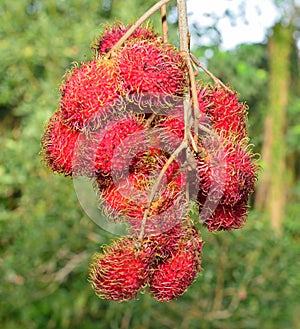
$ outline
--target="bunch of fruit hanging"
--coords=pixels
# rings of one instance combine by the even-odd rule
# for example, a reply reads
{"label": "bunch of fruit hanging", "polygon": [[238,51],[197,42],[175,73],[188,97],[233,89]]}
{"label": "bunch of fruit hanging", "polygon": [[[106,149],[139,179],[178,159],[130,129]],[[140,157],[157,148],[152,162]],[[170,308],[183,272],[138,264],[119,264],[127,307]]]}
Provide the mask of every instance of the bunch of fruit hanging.
{"label": "bunch of fruit hanging", "polygon": [[[44,162],[54,172],[75,178],[81,176],[91,179],[97,197],[99,210],[104,212],[107,220],[113,223],[127,223],[127,233],[94,255],[89,271],[89,280],[98,297],[110,300],[123,301],[138,297],[138,292],[148,290],[155,299],[162,302],[171,301],[184,293],[201,270],[202,246],[199,227],[203,226],[211,231],[239,229],[246,221],[248,210],[248,200],[253,190],[257,175],[257,166],[250,148],[246,124],[248,107],[237,99],[237,93],[217,79],[189,53],[185,1],[178,0],[179,20],[180,50],[167,42],[165,32],[163,38],[148,27],[142,27],[142,23],[156,10],[164,6],[167,0],[161,0],[135,24],[131,26],[120,24],[107,26],[92,46],[93,59],[72,68],[65,76],[60,89],[61,96],[58,108],[48,121],[42,140],[42,154]],[[212,79],[211,84],[195,80],[196,66],[200,66]],[[190,208],[196,205],[199,216],[191,216]]]}

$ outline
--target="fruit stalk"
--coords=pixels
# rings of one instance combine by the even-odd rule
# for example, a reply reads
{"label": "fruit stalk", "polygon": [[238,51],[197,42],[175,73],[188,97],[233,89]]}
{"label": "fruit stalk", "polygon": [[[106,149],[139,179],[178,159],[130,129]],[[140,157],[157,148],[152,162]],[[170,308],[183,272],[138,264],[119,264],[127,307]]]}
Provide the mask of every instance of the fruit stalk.
{"label": "fruit stalk", "polygon": [[167,19],[166,4],[165,4],[161,7],[161,11],[162,27],[162,35],[164,44],[168,44],[168,26]]}
{"label": "fruit stalk", "polygon": [[140,17],[128,30],[124,35],[124,36],[120,38],[120,39],[110,50],[108,55],[110,55],[114,53],[119,47],[123,45],[123,44],[139,26],[140,26],[154,13],[159,9],[170,1],[171,0],[161,0],[158,2]]}

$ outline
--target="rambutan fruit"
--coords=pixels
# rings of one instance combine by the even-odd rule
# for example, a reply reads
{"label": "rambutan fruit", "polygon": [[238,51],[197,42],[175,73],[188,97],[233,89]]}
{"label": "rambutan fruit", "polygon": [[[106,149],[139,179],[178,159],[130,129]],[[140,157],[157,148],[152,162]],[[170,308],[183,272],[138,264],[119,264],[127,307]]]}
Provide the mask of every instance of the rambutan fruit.
{"label": "rambutan fruit", "polygon": [[[103,32],[92,45],[92,50],[99,56],[105,55],[121,38],[129,29],[131,27],[130,25],[126,26],[122,24],[113,24],[115,25],[110,25],[105,28]],[[127,40],[137,39],[138,40],[145,40],[156,41],[158,40],[158,36],[151,28],[147,27],[138,27]]]}
{"label": "rambutan fruit", "polygon": [[149,274],[149,265],[153,256],[153,251],[147,244],[147,248],[132,238],[123,238],[122,240],[116,241],[111,245],[105,247],[103,253],[96,253],[90,266],[89,271],[89,280],[97,296],[104,299],[124,302],[137,297],[137,293],[144,286]]}
{"label": "rambutan fruit", "polygon": [[123,84],[127,92],[132,93],[157,93],[170,94],[176,96],[182,96],[186,91],[188,86],[187,79],[187,67],[181,54],[173,47],[169,45],[163,45],[157,42],[149,42],[148,40],[138,41],[135,40],[127,43],[120,51],[118,57],[118,62],[120,67]]}
{"label": "rambutan fruit", "polygon": [[169,302],[183,294],[192,283],[201,269],[201,252],[203,243],[196,229],[192,228],[191,232],[179,241],[176,251],[172,253],[169,257],[158,262],[153,268],[153,272],[149,279],[150,292],[155,299],[161,302]]}
{"label": "rambutan fruit", "polygon": [[247,129],[246,125],[247,117],[247,111],[248,109],[246,105],[238,100],[237,93],[223,87],[208,85],[198,85],[198,99],[200,111],[201,113],[205,113],[210,119],[214,130],[218,133],[222,132],[222,134],[230,137],[230,138],[238,140],[243,139],[247,136]]}
{"label": "rambutan fruit", "polygon": [[[134,217],[129,218],[128,222],[130,226],[128,229],[129,233],[135,235],[139,235],[142,231],[144,237],[149,236],[154,236],[158,235],[163,232],[170,230],[173,226],[179,224],[183,215],[184,217],[188,211],[186,201],[182,193],[174,197],[165,198],[161,198],[162,200],[152,202],[150,208],[150,212],[146,218],[145,224],[143,224],[143,219],[141,215]],[[145,208],[145,212],[147,208]]]}
{"label": "rambutan fruit", "polygon": [[150,235],[149,238],[152,245],[155,245],[155,255],[154,262],[160,262],[168,258],[178,250],[179,242],[182,240],[188,239],[191,233],[191,227],[184,224],[183,219],[181,219],[178,223],[171,228],[165,231],[155,235]]}
{"label": "rambutan fruit", "polygon": [[100,177],[107,177],[112,175],[112,169],[121,171],[126,163],[126,158],[130,153],[131,143],[126,143],[124,152],[122,153],[118,152],[118,148],[120,148],[126,139],[130,139],[131,142],[136,142],[137,137],[144,129],[144,123],[142,118],[129,115],[123,118],[114,120],[110,120],[102,127],[95,127],[85,132],[85,136],[82,142],[79,146],[80,150],[78,150],[79,155],[79,160],[77,164],[78,172],[91,177],[99,176]]}
{"label": "rambutan fruit", "polygon": [[171,228],[170,229],[155,235],[150,235],[149,238],[151,242],[155,247],[156,255],[155,253],[156,258],[161,259],[165,259],[169,257],[173,252],[177,250],[179,240],[183,238],[185,230],[185,228],[182,222],[181,221],[175,225]]}
{"label": "rambutan fruit", "polygon": [[[159,149],[150,149],[140,153],[133,159],[127,176],[115,184],[112,180],[112,184],[107,187],[102,185],[102,179],[98,180],[100,195],[100,202],[104,211],[110,217],[123,221],[129,222],[132,232],[137,234],[141,231],[143,218],[145,212],[147,208],[149,194],[158,174],[168,159],[164,153]],[[184,176],[179,170],[180,168],[176,162],[172,162],[167,169],[150,207],[149,215],[146,222],[145,228],[145,235],[154,234],[158,234],[171,228],[178,223],[177,216],[184,211],[182,192],[184,190],[183,186],[185,183]],[[170,213],[174,214],[171,217]]]}
{"label": "rambutan fruit", "polygon": [[80,133],[78,130],[72,130],[69,126],[65,125],[62,119],[62,115],[61,111],[57,110],[52,116],[49,120],[47,125],[41,142],[42,146],[41,154],[42,154],[44,163],[53,171],[67,176],[72,176],[73,166],[74,150],[75,150],[77,141],[79,137]]}
{"label": "rambutan fruit", "polygon": [[197,157],[197,173],[199,181],[199,190],[205,195],[210,195],[210,198],[221,199],[224,204],[234,205],[239,203],[241,200],[248,199],[251,193],[253,192],[255,183],[257,179],[257,170],[258,168],[253,158],[253,155],[242,140],[239,144],[226,139],[223,145],[221,138],[219,148],[216,147],[215,150],[208,150],[206,155]]}
{"label": "rambutan fruit", "polygon": [[161,128],[165,132],[164,136],[169,136],[168,140],[174,145],[178,144],[178,142],[183,140],[184,136],[184,124],[183,111],[182,113],[172,114],[168,116],[163,116],[158,122],[156,126],[157,128]]}
{"label": "rambutan fruit", "polygon": [[157,93],[147,92],[142,93],[131,93],[126,95],[123,99],[118,101],[116,104],[117,107],[120,107],[123,112],[139,114],[143,114],[147,119],[151,116],[151,119],[148,125],[149,127],[153,127],[157,121],[159,121],[162,116],[172,116],[179,115],[183,110],[182,106],[183,98],[175,95],[170,94],[166,94],[162,92]]}
{"label": "rambutan fruit", "polygon": [[[160,116],[156,121],[155,126],[158,129],[162,129],[162,138],[168,143],[172,145],[175,150],[182,142],[184,138],[185,130],[184,108],[183,99],[179,100],[169,112],[165,114]],[[198,120],[198,123],[202,125],[197,127],[197,132],[192,121],[188,122],[190,135],[188,137],[198,141],[197,143],[202,141],[204,137],[207,138],[207,132],[210,128],[210,121],[205,113],[201,113],[201,115]],[[193,146],[190,142],[190,149],[193,150]],[[205,131],[202,130],[204,126]],[[214,133],[212,130],[212,134]]]}
{"label": "rambutan fruit", "polygon": [[[205,205],[204,199],[206,198],[202,197],[202,204],[200,203],[199,205],[200,221],[202,221],[203,225],[211,231],[219,231],[224,230],[229,231],[233,229],[238,229],[242,227],[245,223],[248,213],[247,199],[241,200],[237,204],[233,205],[229,204],[224,204],[222,198],[220,201],[214,208],[216,209],[211,210],[206,204],[206,209],[203,210],[203,205]],[[214,202],[211,203],[214,205]]]}
{"label": "rambutan fruit", "polygon": [[107,105],[113,103],[123,92],[120,77],[120,71],[115,61],[111,59],[101,59],[90,61],[77,68],[75,68],[66,75],[65,80],[60,88],[62,97],[60,101],[63,119],[67,125],[74,129],[81,129],[85,126],[96,116],[100,116],[105,115],[108,109]]}

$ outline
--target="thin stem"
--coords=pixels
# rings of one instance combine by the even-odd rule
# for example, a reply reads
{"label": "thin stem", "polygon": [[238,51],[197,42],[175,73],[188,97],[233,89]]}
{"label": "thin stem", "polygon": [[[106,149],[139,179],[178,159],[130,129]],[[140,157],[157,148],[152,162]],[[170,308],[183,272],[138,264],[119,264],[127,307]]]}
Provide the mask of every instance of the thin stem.
{"label": "thin stem", "polygon": [[145,124],[145,128],[149,128],[151,125],[156,116],[153,112],[148,119],[147,119]]}
{"label": "thin stem", "polygon": [[199,67],[213,80],[215,84],[219,85],[225,89],[230,92],[232,92],[232,90],[228,87],[219,79],[212,73],[199,61],[197,59],[193,54],[190,54],[191,58],[195,64]]}
{"label": "thin stem", "polygon": [[189,51],[189,42],[190,36],[188,26],[187,13],[186,0],[177,0],[178,20],[178,26],[180,42],[180,50],[185,53],[186,58],[188,57]]}
{"label": "thin stem", "polygon": [[[180,49],[185,59],[187,66],[189,69],[189,81],[190,79],[190,60],[189,51],[190,53],[189,44],[189,33],[187,15],[186,0],[177,0],[178,20],[178,27],[180,43]],[[185,125],[184,134],[184,141],[188,144],[189,133],[190,125],[190,92],[188,91],[185,96],[184,103],[184,121]]]}
{"label": "thin stem", "polygon": [[109,58],[119,47],[121,47],[126,40],[132,35],[137,28],[141,25],[153,14],[164,5],[168,3],[171,0],[161,0],[158,2],[140,17],[128,30],[120,39],[110,50],[108,54]]}
{"label": "thin stem", "polygon": [[219,135],[213,130],[207,127],[200,123],[198,123],[198,127],[203,131],[210,135],[215,137],[219,139]]}
{"label": "thin stem", "polygon": [[[198,153],[198,148],[197,144],[198,140],[198,127],[199,127],[197,123],[197,135],[196,132],[194,138],[192,134],[190,130],[189,132],[189,138],[192,144],[192,146],[195,152]],[[196,123],[196,120],[195,121]]]}
{"label": "thin stem", "polygon": [[[189,60],[189,69],[190,85],[192,98],[192,102],[193,106],[192,106],[194,114],[193,118],[194,122],[194,137],[190,139],[192,140],[190,141],[194,141],[194,144],[197,145],[198,137],[198,123],[201,117],[201,114],[199,110],[198,95],[197,96],[196,81],[193,66],[191,60]],[[196,152],[198,152],[197,147],[198,146],[196,146],[196,150],[194,146],[194,148]]]}
{"label": "thin stem", "polygon": [[166,5],[164,5],[161,7],[161,11],[162,27],[162,33],[164,45],[168,43],[168,27],[167,16]]}
{"label": "thin stem", "polygon": [[139,240],[142,240],[144,236],[146,223],[149,214],[151,209],[151,205],[154,199],[156,193],[162,180],[162,179],[171,163],[175,160],[181,151],[187,147],[186,143],[183,141],[171,155],[169,158],[166,162],[159,174],[155,182],[152,187],[148,198],[147,205],[146,209],[143,215],[143,217],[140,234],[139,235]]}
{"label": "thin stem", "polygon": [[[185,59],[188,68],[189,88],[186,94],[184,101],[184,141],[188,146],[190,141],[192,118],[191,111],[193,107],[197,106],[198,102],[196,89],[196,85],[194,72],[191,61],[190,54],[190,36],[188,24],[187,9],[186,4],[186,0],[177,0],[178,20],[178,26],[180,42],[180,49]],[[193,158],[189,145],[186,150],[186,159],[187,163],[192,163],[191,158]],[[196,152],[198,151],[197,144],[192,142],[192,146]],[[186,191],[186,199],[189,203],[189,188]],[[198,132],[198,125],[195,130],[196,136]],[[192,93],[192,100],[191,97],[190,90]],[[194,118],[195,121],[195,115]]]}

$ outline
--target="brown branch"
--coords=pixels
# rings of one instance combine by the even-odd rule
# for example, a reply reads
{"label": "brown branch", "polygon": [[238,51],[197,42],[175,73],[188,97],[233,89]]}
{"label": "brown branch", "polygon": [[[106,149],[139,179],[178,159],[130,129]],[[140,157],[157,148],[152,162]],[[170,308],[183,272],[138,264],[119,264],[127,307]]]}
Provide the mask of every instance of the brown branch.
{"label": "brown branch", "polygon": [[[186,63],[189,70],[187,76],[188,74],[189,84],[191,80],[190,71],[190,59],[189,52],[190,54],[189,43],[189,39],[190,35],[189,32],[187,15],[186,0],[177,0],[178,20],[178,26],[180,46],[180,50],[184,57]],[[190,129],[191,110],[190,93],[190,89],[188,89],[183,103],[184,105],[184,142],[188,145]],[[187,159],[189,155],[187,152]]]}
{"label": "brown branch", "polygon": [[84,251],[79,254],[74,255],[67,263],[64,267],[57,272],[56,271],[55,276],[53,280],[60,283],[64,281],[64,280],[80,263],[88,257],[88,253]]}
{"label": "brown branch", "polygon": [[204,132],[206,132],[206,133],[219,139],[220,139],[220,136],[213,130],[207,127],[200,123],[198,123],[198,127]]}
{"label": "brown branch", "polygon": [[[198,135],[197,137],[192,135],[191,131],[189,131],[189,138],[191,142],[193,148],[196,153],[198,153],[198,145],[197,147]],[[198,130],[199,126],[197,123],[197,136],[198,134]],[[196,136],[196,131],[195,134]]]}
{"label": "brown branch", "polygon": [[178,20],[178,27],[180,43],[180,50],[185,53],[186,60],[187,58],[188,60],[189,48],[189,39],[190,35],[189,33],[187,15],[186,0],[177,0]]}
{"label": "brown branch", "polygon": [[154,199],[156,193],[161,182],[163,177],[171,163],[174,161],[181,151],[187,147],[187,146],[184,140],[171,155],[164,165],[157,178],[151,189],[148,199],[146,209],[143,215],[142,225],[141,226],[141,230],[138,238],[139,238],[140,242],[142,240],[144,236],[146,223],[151,209],[151,205]]}
{"label": "brown branch", "polygon": [[189,138],[196,153],[198,150],[197,146],[198,134],[198,124],[200,117],[198,99],[197,93],[196,86],[195,74],[191,58],[190,49],[190,36],[188,24],[186,2],[185,0],[177,0],[178,12],[178,25],[180,40],[180,50],[183,52],[188,69],[188,73],[190,86],[190,89],[187,94],[185,101],[190,103],[190,97],[192,101],[192,107],[194,114],[194,122],[193,126],[194,132],[194,137],[191,137],[190,130],[190,118],[191,114],[185,105],[185,137],[186,143]]}
{"label": "brown branch", "polygon": [[162,33],[164,45],[168,43],[168,29],[167,16],[166,5],[164,5],[161,7],[161,11],[162,27]]}
{"label": "brown branch", "polygon": [[192,106],[194,114],[193,118],[194,120],[194,138],[190,138],[192,142],[192,146],[193,145],[195,144],[196,148],[194,146],[195,152],[198,152],[197,146],[198,136],[198,124],[201,117],[201,114],[199,110],[199,105],[197,92],[196,85],[196,81],[192,63],[190,59],[188,63],[189,67],[189,71],[190,85],[192,98],[192,102],[193,106]]}
{"label": "brown branch", "polygon": [[141,25],[152,15],[159,9],[170,1],[171,0],[161,0],[158,2],[140,17],[128,30],[120,39],[110,50],[108,53],[108,57],[110,57],[118,48],[122,46],[127,39],[132,35],[137,28]]}
{"label": "brown branch", "polygon": [[228,87],[219,79],[211,72],[199,61],[198,60],[193,54],[190,54],[192,61],[208,75],[213,81],[216,85],[220,85],[223,88],[230,92],[232,92],[232,90]]}

